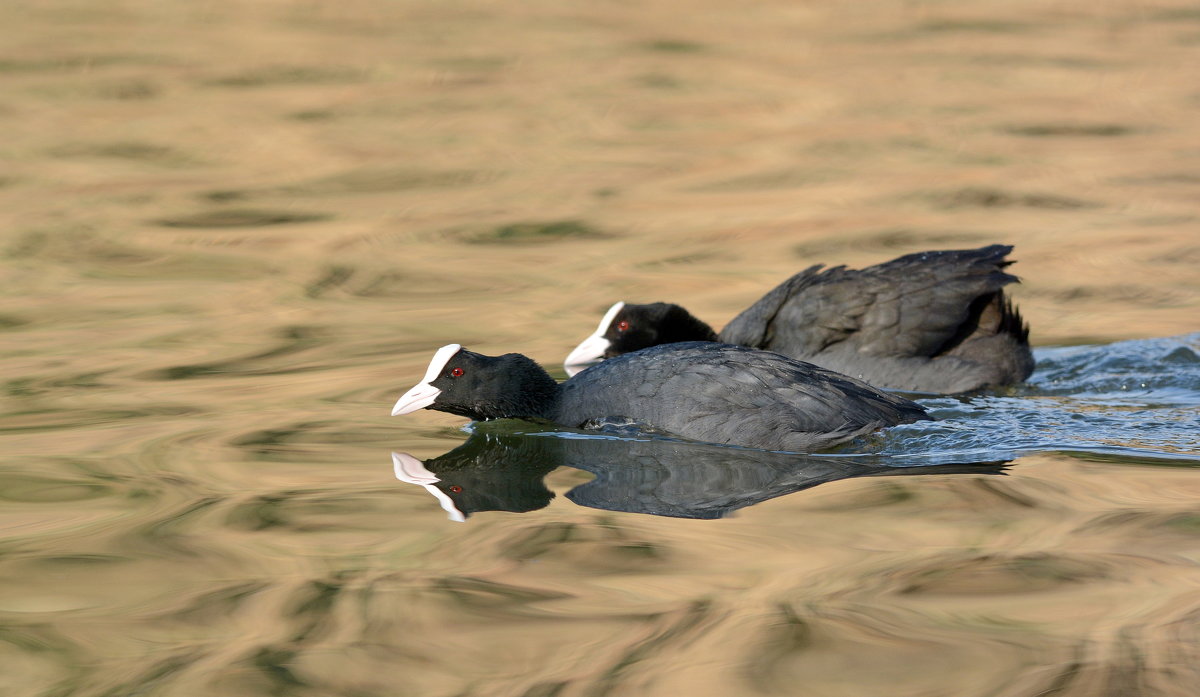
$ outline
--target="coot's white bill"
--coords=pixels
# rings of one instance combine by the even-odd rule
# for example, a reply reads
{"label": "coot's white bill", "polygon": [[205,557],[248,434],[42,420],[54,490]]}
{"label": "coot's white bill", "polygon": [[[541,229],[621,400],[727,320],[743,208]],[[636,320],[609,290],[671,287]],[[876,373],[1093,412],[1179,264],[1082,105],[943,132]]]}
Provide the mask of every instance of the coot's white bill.
{"label": "coot's white bill", "polygon": [[432,405],[441,391],[430,384],[433,380],[437,379],[447,363],[462,347],[458,344],[449,344],[439,349],[434,355],[421,382],[416,385],[398,399],[391,412],[393,416],[406,414]]}
{"label": "coot's white bill", "polygon": [[568,374],[572,376],[593,363],[602,359],[605,352],[610,346],[610,341],[603,337],[612,321],[624,306],[625,302],[616,302],[604,315],[596,331],[573,350],[564,361],[564,367]]}
{"label": "coot's white bill", "polygon": [[429,406],[433,404],[437,396],[441,394],[441,390],[426,383],[419,383],[403,395],[396,403],[391,412],[392,416],[407,414]]}
{"label": "coot's white bill", "polygon": [[450,497],[435,486],[440,479],[433,473],[426,469],[421,461],[409,454],[393,452],[392,456],[396,478],[401,481],[421,486],[437,499],[442,508],[447,512],[449,519],[458,522],[465,522],[466,516],[455,505]]}

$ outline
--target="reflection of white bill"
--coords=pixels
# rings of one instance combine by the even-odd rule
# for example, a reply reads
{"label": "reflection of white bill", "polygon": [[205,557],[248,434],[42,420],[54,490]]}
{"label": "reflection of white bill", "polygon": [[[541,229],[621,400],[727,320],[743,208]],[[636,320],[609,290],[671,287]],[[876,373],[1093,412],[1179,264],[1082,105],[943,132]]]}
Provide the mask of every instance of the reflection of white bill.
{"label": "reflection of white bill", "polygon": [[393,452],[392,456],[395,476],[400,481],[421,486],[437,499],[443,509],[447,512],[450,519],[457,522],[465,522],[466,517],[455,505],[451,498],[434,485],[441,480],[435,474],[426,469],[421,461],[409,454]]}

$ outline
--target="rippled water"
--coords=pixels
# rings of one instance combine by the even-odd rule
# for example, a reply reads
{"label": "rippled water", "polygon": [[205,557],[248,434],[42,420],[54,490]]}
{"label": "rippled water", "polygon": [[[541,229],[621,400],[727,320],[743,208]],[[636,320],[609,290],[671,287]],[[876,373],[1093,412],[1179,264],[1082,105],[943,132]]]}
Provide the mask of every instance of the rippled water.
{"label": "rippled water", "polygon": [[[1187,3],[757,4],[637,4],[338,2],[90,3],[56,0],[0,4],[0,124],[4,129],[0,211],[0,695],[15,697],[161,695],[365,695],[562,697],[612,695],[1193,696],[1200,685],[1199,261],[1196,72],[1200,25]],[[433,411],[389,419],[388,407],[422,372],[434,348],[454,341],[487,354],[517,350],[555,367],[614,301],[677,301],[718,327],[784,278],[814,263],[866,265],[918,250],[996,243],[1015,244],[1016,301],[1032,326],[1039,367],[1029,384],[1003,393],[922,399],[939,420],[897,428],[818,455],[769,454],[622,434],[568,434],[514,422],[476,425]]]}
{"label": "rippled water", "polygon": [[1008,394],[920,400],[938,420],[934,423],[895,429],[882,439],[888,441],[877,452],[904,458],[919,450],[935,461],[950,456],[1012,457],[1051,452],[1074,454],[1084,459],[1124,461],[1151,464],[1190,466],[1200,464],[1200,333],[1174,338],[1122,342],[1106,345],[1036,350],[1037,370],[1027,383]]}

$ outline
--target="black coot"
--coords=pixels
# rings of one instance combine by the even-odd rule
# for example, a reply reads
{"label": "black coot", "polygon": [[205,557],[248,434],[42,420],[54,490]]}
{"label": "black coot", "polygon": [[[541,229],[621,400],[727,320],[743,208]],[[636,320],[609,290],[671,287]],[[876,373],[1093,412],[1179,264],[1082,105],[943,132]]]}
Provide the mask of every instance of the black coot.
{"label": "black coot", "polygon": [[422,381],[400,398],[391,414],[397,415],[428,408],[479,420],[506,418],[540,419],[577,429],[626,424],[695,440],[771,450],[802,452],[828,447],[880,428],[929,418],[919,405],[834,372],[776,354],[725,344],[695,342],[647,349],[609,360],[559,384],[532,360],[518,353],[492,357],[471,352],[454,343],[437,350]]}
{"label": "black coot", "polygon": [[566,368],[572,375],[588,363],[656,345],[688,341],[717,341],[773,351],[837,371],[886,389],[949,394],[1022,382],[1035,367],[1028,341],[1028,328],[1002,289],[1019,279],[1004,271],[1011,245],[993,245],[973,250],[935,251],[912,254],[860,270],[813,266],[788,279],[734,319],[719,334],[677,305],[658,303],[639,305],[617,303],[606,313],[597,330],[567,357]]}

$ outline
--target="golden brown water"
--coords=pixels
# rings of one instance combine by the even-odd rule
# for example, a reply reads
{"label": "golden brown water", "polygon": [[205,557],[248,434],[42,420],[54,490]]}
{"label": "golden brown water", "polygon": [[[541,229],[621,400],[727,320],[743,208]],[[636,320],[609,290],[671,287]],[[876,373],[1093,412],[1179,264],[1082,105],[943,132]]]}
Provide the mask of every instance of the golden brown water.
{"label": "golden brown water", "polygon": [[[831,695],[1194,695],[1200,692],[1200,473],[1186,418],[1196,419],[1196,383],[1164,386],[1171,415],[1109,399],[1062,407],[1047,376],[1028,393],[969,404],[993,420],[969,421],[989,453],[1015,431],[1025,440],[1008,474],[849,478],[768,500],[722,520],[703,521],[594,510],[564,496],[592,476],[567,466],[549,473],[550,505],[527,514],[483,512],[458,525],[422,489],[395,481],[392,450],[431,460],[463,442],[462,419],[430,412],[390,420],[389,405],[420,376],[434,348],[454,341],[485,353],[519,351],[554,366],[615,300],[676,300],[718,327],[786,276],[814,262],[870,265],[910,251],[1012,242],[1023,282],[1013,293],[1042,347],[1194,333],[1200,316],[1200,15],[1191,3],[693,3],[235,2],[23,2],[0,4],[0,255],[0,387],[0,695],[89,695]],[[1143,363],[1183,373],[1200,347],[1195,336]],[[934,401],[952,427],[957,403]]]}

